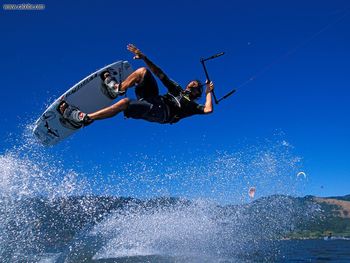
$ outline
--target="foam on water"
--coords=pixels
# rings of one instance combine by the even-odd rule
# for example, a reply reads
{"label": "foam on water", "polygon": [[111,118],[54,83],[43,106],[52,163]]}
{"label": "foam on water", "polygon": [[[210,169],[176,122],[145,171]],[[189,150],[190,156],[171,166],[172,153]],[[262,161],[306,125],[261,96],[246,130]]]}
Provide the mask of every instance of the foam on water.
{"label": "foam on water", "polygon": [[31,201],[35,198],[43,198],[49,203],[59,197],[65,197],[77,194],[85,193],[89,190],[85,181],[74,170],[64,168],[61,163],[51,156],[41,146],[37,145],[34,139],[31,135],[32,126],[27,126],[24,133],[21,138],[20,142],[0,155],[0,234],[0,258],[5,262],[16,262],[16,255],[30,251],[40,251],[40,241],[32,234],[38,226],[39,219],[35,207],[31,206]]}
{"label": "foam on water", "polygon": [[108,241],[106,245],[96,254],[96,258],[102,257],[115,258],[126,256],[155,255],[176,255],[188,252],[193,252],[193,247],[204,249],[207,245],[208,241],[214,238],[217,226],[214,220],[213,211],[207,202],[196,202],[195,205],[178,204],[174,206],[165,208],[160,206],[156,206],[149,210],[136,206],[132,206],[125,210],[114,214],[106,220],[95,227],[93,231],[97,234],[102,234]]}
{"label": "foam on water", "polygon": [[285,197],[272,198],[268,206],[264,203],[250,204],[245,207],[227,208],[205,200],[196,200],[189,203],[180,201],[176,204],[169,206],[160,201],[157,206],[153,202],[151,206],[136,204],[132,204],[122,210],[117,211],[95,226],[88,234],[99,236],[99,240],[104,240],[103,244],[97,251],[93,259],[109,259],[114,258],[149,256],[171,257],[177,259],[186,258],[186,262],[217,262],[221,260],[231,260],[240,258],[247,259],[254,257],[259,253],[264,257],[274,258],[278,256],[278,250],[273,241],[290,230],[291,226],[297,222],[296,214],[306,213],[299,208],[293,207],[293,203]]}
{"label": "foam on water", "polygon": [[[56,200],[76,195],[86,196],[94,193],[95,187],[106,188],[107,193],[110,186],[119,195],[146,198],[161,196],[174,196],[192,200],[192,202],[179,202],[170,206],[161,204],[146,208],[142,205],[136,203],[110,214],[101,222],[79,234],[74,242],[80,244],[83,250],[96,240],[99,245],[92,258],[99,259],[157,255],[176,257],[216,259],[222,258],[226,260],[231,257],[254,252],[249,252],[252,247],[264,250],[265,244],[262,240],[270,239],[290,229],[293,222],[293,217],[297,212],[289,202],[288,198],[281,197],[272,199],[267,207],[255,202],[249,203],[248,191],[251,186],[256,187],[256,197],[278,194],[294,195],[299,193],[304,180],[295,176],[301,165],[301,159],[295,156],[289,143],[278,138],[274,140],[264,140],[231,152],[219,150],[215,153],[198,157],[194,160],[188,160],[184,158],[157,156],[151,157],[140,153],[133,162],[125,163],[119,171],[110,172],[107,184],[104,175],[96,169],[92,175],[80,174],[74,171],[74,167],[65,167],[54,154],[35,143],[31,135],[31,127],[28,126],[21,141],[0,155],[0,233],[0,258],[5,262],[20,262],[20,256],[27,253],[42,254],[46,252],[37,235],[32,234],[39,228],[38,224],[44,220],[46,215],[38,214],[30,203],[33,198],[40,198],[48,206]],[[231,210],[221,206],[229,203],[246,205]],[[91,203],[87,205],[86,210],[94,210]]]}

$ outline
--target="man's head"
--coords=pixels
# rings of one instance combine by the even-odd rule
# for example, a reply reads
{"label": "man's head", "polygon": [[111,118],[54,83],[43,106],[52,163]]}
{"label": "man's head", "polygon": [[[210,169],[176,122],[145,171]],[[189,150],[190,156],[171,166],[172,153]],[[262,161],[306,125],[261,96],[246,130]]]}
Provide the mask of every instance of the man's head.
{"label": "man's head", "polygon": [[188,92],[189,92],[190,98],[191,100],[195,100],[201,97],[203,90],[203,86],[200,80],[195,79],[195,80],[190,81],[187,85],[185,90]]}

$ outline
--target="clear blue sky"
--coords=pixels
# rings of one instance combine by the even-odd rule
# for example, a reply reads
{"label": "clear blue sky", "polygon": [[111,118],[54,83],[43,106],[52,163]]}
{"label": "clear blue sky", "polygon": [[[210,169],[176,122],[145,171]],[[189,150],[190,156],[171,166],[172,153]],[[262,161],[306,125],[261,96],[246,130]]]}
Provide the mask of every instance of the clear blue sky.
{"label": "clear blue sky", "polygon": [[0,59],[2,111],[0,133],[2,153],[14,146],[25,125],[35,120],[50,102],[86,75],[107,64],[121,59],[131,61],[134,68],[143,66],[142,61],[132,61],[132,56],[126,49],[127,43],[133,43],[174,79],[184,85],[192,78],[205,78],[198,59],[225,50],[224,56],[208,64],[209,72],[214,82],[218,96],[241,84],[267,66],[267,70],[243,87],[233,96],[220,104],[210,116],[197,116],[186,119],[175,125],[160,125],[134,120],[124,120],[122,116],[94,124],[78,133],[71,139],[48,150],[50,155],[59,156],[68,168],[80,170],[88,177],[96,170],[102,174],[107,174],[127,164],[136,165],[139,158],[161,176],[167,164],[162,161],[154,162],[155,158],[176,160],[177,166],[188,165],[198,154],[205,158],[219,158],[222,152],[237,153],[255,145],[265,145],[262,141],[267,140],[275,141],[284,140],[294,146],[292,155],[303,158],[301,169],[307,173],[309,180],[303,193],[327,196],[348,194],[350,187],[350,138],[349,108],[350,15],[344,16],[349,10],[349,3],[345,0],[321,1],[223,1],[136,1],[33,1],[29,3],[45,3],[46,9],[42,11],[0,11],[0,24],[1,40]]}

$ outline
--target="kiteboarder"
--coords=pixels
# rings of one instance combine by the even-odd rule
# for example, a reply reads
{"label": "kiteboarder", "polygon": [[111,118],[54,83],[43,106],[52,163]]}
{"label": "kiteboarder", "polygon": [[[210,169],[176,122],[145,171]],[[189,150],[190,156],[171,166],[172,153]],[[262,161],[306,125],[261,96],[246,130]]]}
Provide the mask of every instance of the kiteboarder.
{"label": "kiteboarder", "polygon": [[[199,80],[191,80],[184,89],[176,82],[171,79],[143,53],[136,46],[129,44],[126,48],[134,54],[134,59],[140,59],[144,61],[149,69],[142,67],[136,70],[132,73],[122,82],[118,83],[116,79],[112,77],[108,71],[102,72],[101,76],[106,92],[110,98],[114,99],[124,94],[128,88],[135,86],[136,101],[128,98],[124,98],[112,105],[92,113],[85,113],[63,101],[59,104],[59,110],[65,119],[76,124],[86,126],[93,122],[93,121],[112,117],[121,112],[128,118],[141,119],[152,122],[173,124],[184,118],[198,114],[208,114],[213,112],[212,93],[214,86],[212,82],[206,81],[205,104],[201,105],[195,101],[202,96],[203,90],[203,86]],[[160,96],[158,86],[153,74],[161,80],[162,84],[167,88],[168,93]]]}

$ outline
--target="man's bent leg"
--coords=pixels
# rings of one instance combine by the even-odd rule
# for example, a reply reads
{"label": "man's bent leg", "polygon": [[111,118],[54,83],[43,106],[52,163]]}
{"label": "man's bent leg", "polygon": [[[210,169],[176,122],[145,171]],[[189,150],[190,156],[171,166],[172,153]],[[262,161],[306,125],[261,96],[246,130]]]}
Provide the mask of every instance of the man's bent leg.
{"label": "man's bent leg", "polygon": [[[136,86],[136,88],[135,92],[138,100],[142,98],[144,98],[155,97],[159,95],[159,92],[157,83],[151,72],[146,68],[145,67],[141,67],[132,73],[121,83],[119,83],[115,84],[114,89],[118,91],[119,92],[125,92],[129,87]],[[106,72],[103,76],[103,79],[107,78],[110,73]]]}
{"label": "man's bent leg", "polygon": [[155,98],[159,96],[159,91],[157,83],[154,77],[150,71],[144,68],[145,70],[141,73],[143,73],[143,77],[141,81],[136,84],[135,89],[135,94],[138,100],[143,99],[148,99]]}
{"label": "man's bent leg", "polygon": [[93,120],[99,120],[107,118],[110,118],[116,115],[127,108],[129,104],[129,99],[127,98],[123,98],[125,99],[122,99],[116,103],[110,106],[100,110],[93,113],[88,114],[89,117]]}
{"label": "man's bent leg", "polygon": [[136,70],[132,73],[121,83],[120,87],[119,87],[121,91],[125,91],[130,87],[134,86],[134,85],[139,83],[143,80],[145,73],[146,75],[147,69],[144,67],[142,67]]}

